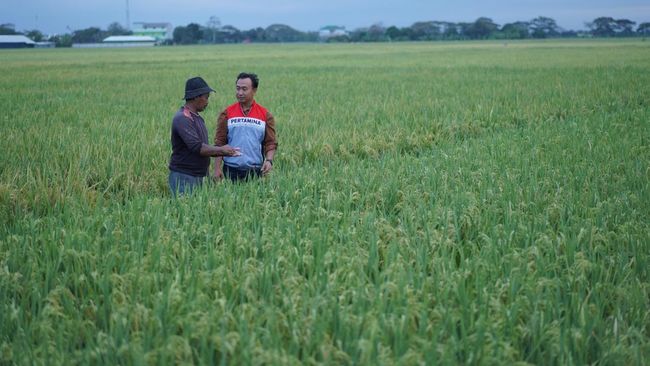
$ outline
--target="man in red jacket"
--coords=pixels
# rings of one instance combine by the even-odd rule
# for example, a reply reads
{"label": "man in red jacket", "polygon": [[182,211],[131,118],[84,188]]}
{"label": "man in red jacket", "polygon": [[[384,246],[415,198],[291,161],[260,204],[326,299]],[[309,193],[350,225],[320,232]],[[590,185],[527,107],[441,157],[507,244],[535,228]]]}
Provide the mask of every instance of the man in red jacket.
{"label": "man in red jacket", "polygon": [[215,162],[215,178],[221,179],[225,176],[232,180],[233,182],[269,174],[273,168],[273,158],[278,144],[276,138],[274,118],[270,112],[254,100],[259,83],[258,75],[251,73],[240,73],[236,80],[236,92],[237,102],[225,108],[218,117],[217,124],[217,129],[214,142],[216,146],[228,145],[239,149],[242,153],[238,156],[216,157]]}

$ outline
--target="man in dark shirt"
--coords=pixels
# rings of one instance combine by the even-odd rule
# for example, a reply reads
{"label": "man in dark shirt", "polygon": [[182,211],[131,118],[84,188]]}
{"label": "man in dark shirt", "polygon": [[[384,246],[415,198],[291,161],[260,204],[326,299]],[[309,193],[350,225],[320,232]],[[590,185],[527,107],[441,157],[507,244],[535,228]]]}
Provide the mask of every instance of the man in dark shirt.
{"label": "man in dark shirt", "polygon": [[171,136],[172,152],[169,164],[169,185],[172,195],[187,193],[191,192],[193,188],[202,184],[203,180],[208,173],[211,156],[236,156],[240,155],[239,149],[228,146],[216,146],[208,145],[207,130],[203,118],[198,114],[207,108],[210,92],[215,92],[200,76],[186,80],[185,93],[185,103],[173,118],[171,129]]}

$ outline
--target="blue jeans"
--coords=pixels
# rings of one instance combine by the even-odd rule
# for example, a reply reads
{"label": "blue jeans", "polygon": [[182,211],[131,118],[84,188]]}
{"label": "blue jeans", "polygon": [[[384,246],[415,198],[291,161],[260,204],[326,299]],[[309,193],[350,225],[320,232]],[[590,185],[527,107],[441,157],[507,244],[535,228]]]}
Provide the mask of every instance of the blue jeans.
{"label": "blue jeans", "polygon": [[224,176],[228,178],[233,182],[244,181],[252,180],[252,179],[261,177],[261,172],[260,168],[254,168],[245,170],[234,168],[224,164],[223,169]]}
{"label": "blue jeans", "polygon": [[182,195],[186,193],[191,193],[194,188],[202,185],[203,181],[203,177],[198,177],[174,171],[170,170],[168,181],[170,190],[173,196]]}

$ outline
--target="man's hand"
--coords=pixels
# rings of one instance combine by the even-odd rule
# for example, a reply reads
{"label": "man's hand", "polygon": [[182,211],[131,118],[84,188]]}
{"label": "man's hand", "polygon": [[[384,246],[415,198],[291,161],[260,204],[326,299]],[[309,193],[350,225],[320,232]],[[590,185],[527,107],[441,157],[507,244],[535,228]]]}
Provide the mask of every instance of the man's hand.
{"label": "man's hand", "polygon": [[219,155],[224,156],[240,156],[241,154],[240,148],[236,147],[232,147],[228,145],[223,145],[225,146],[217,146],[217,149],[219,149]]}
{"label": "man's hand", "polygon": [[271,162],[267,160],[265,160],[261,168],[261,172],[263,176],[265,176],[271,172],[273,168],[273,166]]}
{"label": "man's hand", "polygon": [[221,169],[215,169],[214,173],[215,174],[211,176],[213,182],[216,183],[223,181],[224,175]]}
{"label": "man's hand", "polygon": [[201,147],[199,154],[200,156],[209,157],[232,156],[241,156],[240,148],[231,147],[230,145],[218,146],[209,145],[204,143]]}

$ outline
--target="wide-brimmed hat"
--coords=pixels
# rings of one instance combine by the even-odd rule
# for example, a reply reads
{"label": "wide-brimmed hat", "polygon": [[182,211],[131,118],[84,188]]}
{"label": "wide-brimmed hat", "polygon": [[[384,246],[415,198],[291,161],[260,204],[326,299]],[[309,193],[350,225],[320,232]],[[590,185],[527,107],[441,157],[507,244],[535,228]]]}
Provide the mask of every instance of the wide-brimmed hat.
{"label": "wide-brimmed hat", "polygon": [[210,88],[206,82],[200,77],[194,77],[186,80],[185,91],[185,95],[184,99],[187,100],[192,99],[204,94],[208,94],[216,91]]}

